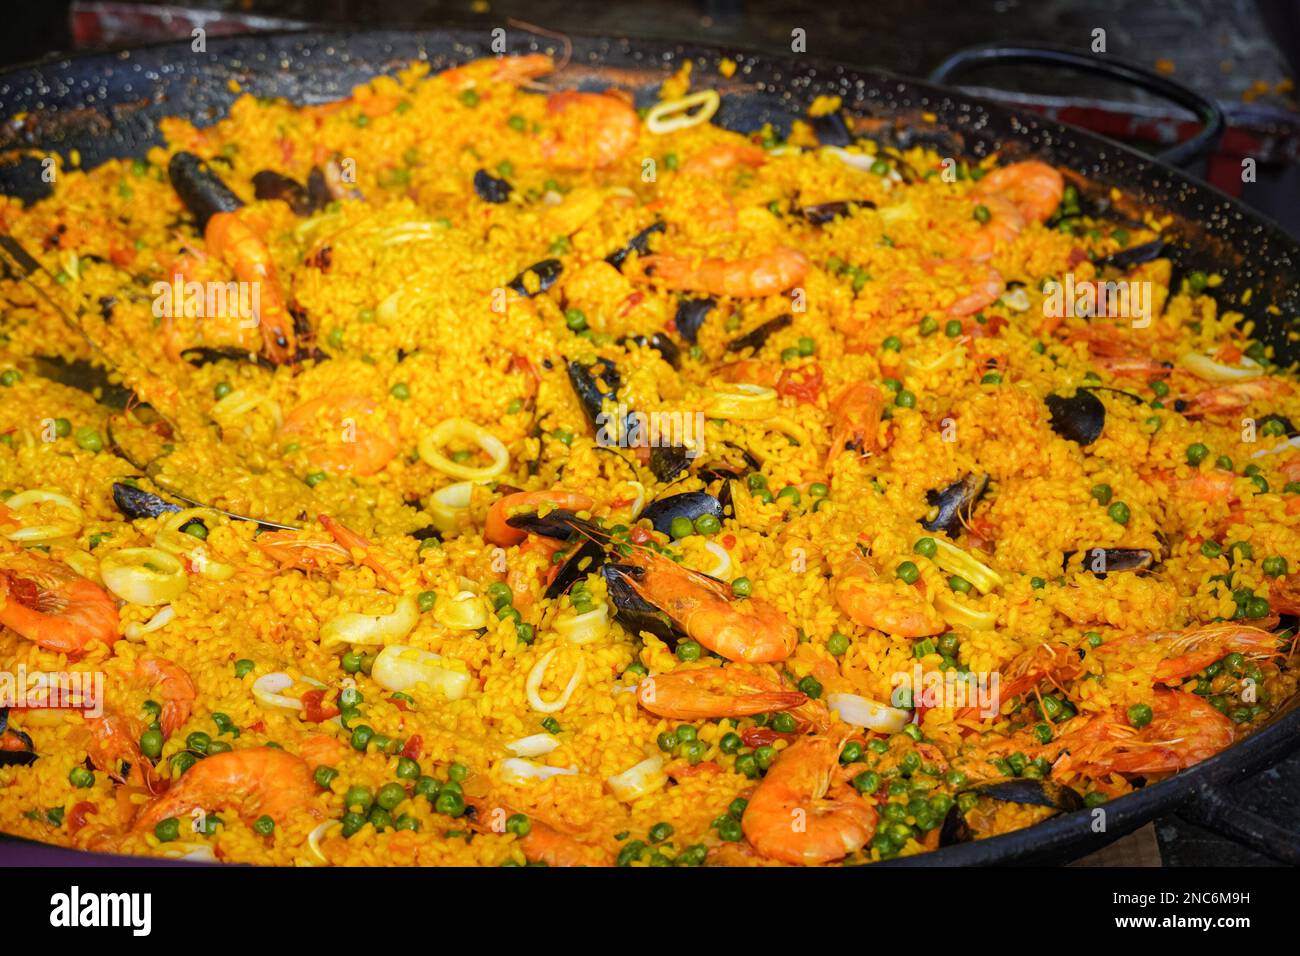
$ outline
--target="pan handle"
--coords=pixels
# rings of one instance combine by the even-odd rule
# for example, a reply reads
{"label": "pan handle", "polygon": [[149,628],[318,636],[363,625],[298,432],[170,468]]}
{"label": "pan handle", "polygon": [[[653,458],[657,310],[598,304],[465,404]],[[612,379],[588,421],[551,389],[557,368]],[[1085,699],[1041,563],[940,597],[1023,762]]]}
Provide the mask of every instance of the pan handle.
{"label": "pan handle", "polygon": [[1202,124],[1202,128],[1189,139],[1157,154],[1157,160],[1171,165],[1188,166],[1203,159],[1212,152],[1224,130],[1224,113],[1214,101],[1187,87],[1155,72],[1125,61],[1111,58],[1103,59],[1066,48],[1045,44],[1005,44],[995,43],[962,49],[949,56],[930,73],[929,78],[934,83],[946,83],[954,73],[977,64],[1006,63],[1029,63],[1066,68],[1125,82],[1172,102],[1192,112]]}
{"label": "pan handle", "polygon": [[1177,811],[1179,816],[1218,834],[1243,844],[1260,854],[1293,866],[1300,866],[1300,833],[1282,827],[1270,820],[1245,808],[1215,787],[1202,787],[1195,796]]}

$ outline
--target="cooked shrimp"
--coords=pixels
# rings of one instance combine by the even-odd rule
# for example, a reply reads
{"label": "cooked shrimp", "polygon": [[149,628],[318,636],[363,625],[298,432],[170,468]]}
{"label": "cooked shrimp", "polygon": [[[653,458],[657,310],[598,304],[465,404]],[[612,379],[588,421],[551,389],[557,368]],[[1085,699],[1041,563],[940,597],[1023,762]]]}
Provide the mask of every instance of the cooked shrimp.
{"label": "cooked shrimp", "polygon": [[834,585],[834,595],[839,608],[856,623],[896,636],[918,638],[942,633],[946,627],[944,620],[924,596],[914,588],[899,581],[883,581],[869,562],[854,553]]}
{"label": "cooked shrimp", "polygon": [[1197,673],[1231,653],[1239,653],[1252,660],[1279,656],[1280,651],[1277,637],[1269,631],[1231,622],[1219,622],[1177,632],[1139,634],[1101,644],[1093,653],[1103,657],[1111,657],[1133,647],[1152,645],[1179,653],[1160,662],[1155,672],[1155,681],[1162,683],[1176,682]]}
{"label": "cooked shrimp", "polygon": [[1064,194],[1065,182],[1060,172],[1048,164],[1037,161],[1023,161],[998,168],[986,174],[977,184],[973,191],[974,196],[986,202],[1002,199],[1010,202],[1027,223],[1041,223],[1050,218],[1059,206]]}
{"label": "cooked shrimp", "polygon": [[186,670],[176,663],[161,657],[145,656],[137,662],[135,673],[137,677],[149,682],[157,691],[162,703],[159,723],[163,736],[169,736],[189,719],[197,696],[195,684]]}
{"label": "cooked shrimp", "polygon": [[1208,415],[1227,414],[1243,410],[1256,401],[1275,398],[1290,393],[1290,387],[1285,381],[1275,378],[1267,378],[1219,386],[1199,392],[1182,406],[1182,415],[1191,418]]}
{"label": "cooked shrimp", "polygon": [[690,157],[681,167],[682,174],[686,176],[703,177],[714,177],[740,166],[752,169],[760,168],[766,161],[767,153],[760,147],[746,143],[725,143],[706,148]]}
{"label": "cooked shrimp", "polygon": [[211,755],[195,764],[161,796],[148,804],[132,826],[136,832],[152,830],[160,821],[172,817],[180,818],[197,808],[212,810],[226,809],[235,811],[246,822],[266,814],[280,824],[296,813],[305,812],[320,816],[314,806],[316,789],[308,763],[301,758],[273,747],[256,747]]}
{"label": "cooked shrimp", "polygon": [[144,727],[142,721],[114,710],[86,722],[88,734],[85,744],[87,755],[94,766],[114,780],[135,787],[143,787],[151,793],[160,793],[166,787],[156,773],[153,765],[140,751],[139,740]]}
{"label": "cooked shrimp", "polygon": [[992,305],[1002,295],[1006,287],[1003,277],[997,270],[971,259],[955,259],[951,260],[930,260],[922,264],[924,269],[929,274],[941,280],[945,280],[965,290],[946,310],[950,316],[961,318],[972,315]]}
{"label": "cooked shrimp", "polygon": [[263,238],[242,219],[237,212],[219,212],[211,216],[205,228],[204,236],[209,251],[233,269],[238,280],[258,290],[258,307],[254,315],[263,341],[263,354],[273,363],[282,364],[293,359],[295,354],[294,324],[268,248]]}
{"label": "cooked shrimp", "polygon": [[693,258],[654,254],[639,258],[638,269],[631,272],[632,279],[646,281],[668,289],[742,298],[756,298],[780,294],[798,285],[805,277],[809,264],[808,259],[799,251],[779,245],[769,253],[736,260],[717,258]]}
{"label": "cooked shrimp", "polygon": [[730,660],[763,663],[785,660],[798,644],[798,631],[778,608],[759,598],[738,599],[724,583],[648,551],[638,550],[629,557],[634,573],[625,574],[625,579],[638,595],[665,613],[681,630],[704,647]]}
{"label": "cooked shrimp", "polygon": [[805,703],[809,699],[803,694],[749,672],[732,668],[721,667],[666,673],[643,679],[637,690],[637,699],[644,709],[658,716],[678,719],[695,720],[749,716],[754,714],[789,710]]}
{"label": "cooked shrimp", "polygon": [[556,489],[509,494],[497,500],[489,509],[486,519],[484,536],[490,543],[505,547],[517,545],[526,539],[526,533],[509,525],[507,519],[519,514],[536,512],[541,509],[552,510],[558,509],[574,512],[589,511],[596,503],[590,496],[577,492]]}
{"label": "cooked shrimp", "polygon": [[840,747],[829,737],[809,736],[795,742],[779,756],[749,800],[741,822],[746,839],[762,855],[792,864],[814,865],[837,861],[865,846],[874,834],[878,813],[844,780],[838,759]]}
{"label": "cooked shrimp", "polygon": [[318,517],[319,522],[331,535],[337,544],[347,551],[351,559],[372,569],[391,591],[396,592],[400,587],[400,582],[396,575],[382,562],[376,557],[374,546],[364,537],[322,513]]}
{"label": "cooked shrimp", "polygon": [[834,424],[827,459],[827,466],[850,445],[857,448],[863,455],[875,452],[879,448],[878,434],[885,404],[883,392],[877,387],[864,381],[857,381],[846,386],[830,404],[830,410]]}
{"label": "cooked shrimp", "polygon": [[74,573],[65,566],[27,551],[16,551],[0,555],[0,624],[48,650],[75,656],[82,654],[97,641],[111,646],[119,637],[117,605],[113,598],[100,586]]}
{"label": "cooked shrimp", "polygon": [[[1068,681],[1075,680],[1085,672],[1081,658],[1076,650],[1064,644],[1044,642],[1022,652],[1001,668],[998,692],[1001,702],[1019,697],[1032,691],[1045,681],[1058,688]],[[972,706],[955,711],[954,716],[958,719],[977,719],[982,716],[980,706]]]}
{"label": "cooked shrimp", "polygon": [[396,592],[400,587],[400,579],[374,555],[374,546],[363,537],[323,514],[318,519],[335,540],[325,541],[288,530],[263,533],[254,540],[259,549],[285,567],[291,567],[306,571],[325,571],[333,566],[361,564],[371,568],[389,590]]}
{"label": "cooked shrimp", "polygon": [[542,156],[548,163],[564,169],[587,170],[604,168],[624,157],[635,145],[640,136],[641,122],[635,110],[626,100],[610,93],[567,91],[551,95],[547,101],[547,112],[557,120],[553,133],[542,145]]}
{"label": "cooked shrimp", "polygon": [[313,464],[336,472],[367,476],[382,470],[398,453],[397,434],[388,416],[376,402],[364,396],[352,394],[328,394],[305,402],[290,412],[279,430],[281,437],[310,434],[323,439],[308,449],[308,458]]}
{"label": "cooked shrimp", "polygon": [[1051,744],[1051,752],[1064,753],[1053,765],[1053,778],[1070,771],[1100,777],[1111,773],[1132,774],[1172,773],[1208,759],[1232,744],[1236,734],[1232,721],[1203,699],[1193,694],[1176,691],[1159,691],[1152,700],[1153,719],[1141,729],[1131,726],[1122,711],[1116,710],[1088,719],[1076,729],[1070,729]]}
{"label": "cooked shrimp", "polygon": [[458,92],[485,82],[504,83],[520,85],[554,71],[555,67],[553,59],[548,54],[533,54],[479,58],[457,67],[443,71],[437,78],[450,83]]}
{"label": "cooked shrimp", "polygon": [[[529,820],[529,832],[517,842],[527,861],[557,867],[608,866],[612,864],[609,853],[553,826],[532,813],[525,813]],[[493,795],[475,796],[466,794],[465,801],[473,811],[469,824],[479,833],[500,833],[503,820],[520,812]]]}

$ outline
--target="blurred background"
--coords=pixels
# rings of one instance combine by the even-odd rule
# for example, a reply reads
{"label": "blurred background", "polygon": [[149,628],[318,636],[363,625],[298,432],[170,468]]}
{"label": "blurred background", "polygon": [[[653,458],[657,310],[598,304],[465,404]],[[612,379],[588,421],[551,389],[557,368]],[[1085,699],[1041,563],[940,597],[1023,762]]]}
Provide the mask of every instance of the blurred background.
{"label": "blurred background", "polygon": [[[489,30],[516,18],[551,30],[679,40],[789,54],[793,29],[805,30],[808,54],[922,78],[953,53],[976,43],[1033,41],[1057,44],[1090,54],[1127,60],[1217,101],[1228,123],[1214,154],[1191,171],[1260,210],[1300,238],[1300,122],[1295,81],[1300,68],[1300,0],[880,0],[852,4],[799,4],[768,0],[646,0],[625,4],[602,0],[194,0],[174,3],[116,0],[46,0],[5,5],[0,66],[189,37],[200,26],[210,35],[323,27],[435,27],[452,25]],[[967,69],[950,80],[986,97],[1040,112],[1153,152],[1192,135],[1198,124],[1190,113],[1136,89],[1086,75],[1030,67]],[[1266,865],[1268,859],[1176,816],[1167,816],[1101,853],[1078,862],[1083,865]],[[1300,815],[1300,759],[1299,755],[1238,785],[1231,798],[1293,832]],[[1242,182],[1242,160],[1255,159],[1256,182]]]}

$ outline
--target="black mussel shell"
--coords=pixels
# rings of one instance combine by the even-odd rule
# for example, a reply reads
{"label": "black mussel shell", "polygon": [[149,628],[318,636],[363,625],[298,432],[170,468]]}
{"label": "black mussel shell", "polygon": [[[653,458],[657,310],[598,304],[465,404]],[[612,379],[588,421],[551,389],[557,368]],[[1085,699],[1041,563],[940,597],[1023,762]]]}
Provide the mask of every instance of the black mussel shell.
{"label": "black mussel shell", "polygon": [[632,583],[644,573],[640,568],[629,565],[606,564],[602,569],[607,585],[608,594],[615,611],[615,618],[624,628],[637,635],[643,631],[653,634],[674,649],[682,635],[667,614],[639,596]]}
{"label": "black mussel shell", "polygon": [[975,786],[968,789],[980,796],[1011,803],[1048,807],[1067,812],[1072,812],[1084,808],[1083,798],[1073,789],[1050,781],[1027,778],[1014,778]]}
{"label": "black mussel shell", "polygon": [[1262,430],[1265,425],[1271,422],[1276,422],[1282,426],[1285,435],[1289,438],[1293,438],[1300,434],[1289,418],[1281,415],[1271,413],[1260,417],[1256,422],[1257,428]]}
{"label": "black mussel shell", "polygon": [[411,537],[419,541],[431,539],[441,542],[443,539],[442,533],[431,525],[426,527],[417,529],[409,533]]}
{"label": "black mussel shell", "polygon": [[711,298],[694,298],[684,297],[679,300],[675,315],[674,324],[680,336],[689,344],[695,345],[699,330],[703,324],[709,312],[715,308],[716,304],[715,300]]}
{"label": "black mussel shell", "polygon": [[[547,290],[554,284],[563,270],[563,263],[557,259],[544,259],[524,270],[507,283],[507,287],[519,295],[529,298]],[[536,293],[529,292],[524,283],[524,278],[530,272],[535,273],[539,280],[539,287]]]}
{"label": "black mussel shell", "polygon": [[115,504],[126,517],[133,519],[156,517],[165,513],[174,513],[183,510],[181,506],[168,501],[156,495],[120,482],[115,482],[112,486],[112,493]]}
{"label": "black mussel shell", "polygon": [[233,212],[244,204],[207,163],[194,154],[182,151],[174,154],[169,163],[168,172],[171,183],[178,196],[196,221],[200,231],[204,230],[209,219],[218,212]]}
{"label": "black mussel shell", "polygon": [[42,377],[96,396],[99,403],[117,409],[125,409],[135,394],[128,388],[111,380],[109,373],[103,367],[82,359],[67,360],[61,357],[40,355],[35,357],[36,370]]}
{"label": "black mussel shell", "polygon": [[785,314],[767,321],[745,334],[729,342],[726,351],[735,353],[747,349],[760,350],[772,334],[791,325],[793,318],[791,314]]}
{"label": "black mussel shell", "polygon": [[719,499],[704,491],[692,491],[661,498],[649,504],[638,517],[649,520],[656,531],[669,535],[673,518],[685,517],[693,522],[698,518],[709,513],[721,521],[724,517],[724,509]]}
{"label": "black mussel shell", "polygon": [[327,207],[335,198],[324,173],[319,167],[313,166],[307,178],[306,186],[309,202],[309,210],[314,213]]}
{"label": "black mussel shell", "polygon": [[280,200],[286,203],[297,216],[308,216],[313,212],[311,196],[304,186],[292,178],[273,170],[261,170],[252,177],[255,197],[260,200]]}
{"label": "black mussel shell", "polygon": [[925,529],[932,532],[942,532],[954,535],[963,522],[968,519],[975,506],[987,491],[989,480],[988,473],[970,473],[943,489],[927,491],[927,503],[936,510],[934,516],[921,522]]}
{"label": "black mussel shell", "polygon": [[853,138],[842,111],[836,111],[811,118],[809,122],[819,143],[824,146],[846,147],[852,143]]}
{"label": "black mussel shell", "polygon": [[646,255],[649,249],[649,240],[654,234],[663,232],[666,227],[663,222],[658,221],[640,231],[631,238],[626,245],[607,256],[605,261],[619,270],[633,252],[639,255]]}
{"label": "black mussel shell", "polygon": [[196,367],[212,364],[221,361],[236,361],[251,362],[263,368],[270,370],[275,368],[275,364],[258,353],[232,348],[218,348],[197,346],[183,349],[180,356],[188,363]]}
{"label": "black mussel shell", "polygon": [[[980,796],[1006,802],[1051,808],[1063,812],[1072,812],[1085,808],[1083,798],[1073,789],[1048,781],[1025,778],[1015,778],[971,787],[961,792],[972,792]],[[970,841],[975,837],[955,803],[945,818],[940,831],[940,846],[947,846]]]}
{"label": "black mussel shell", "polygon": [[1083,446],[1089,445],[1101,435],[1105,422],[1105,408],[1102,402],[1088,390],[1079,389],[1073,396],[1065,397],[1053,393],[1044,398],[1051,417],[1050,425],[1053,431],[1062,437]]}
{"label": "black mussel shell", "polygon": [[559,540],[568,540],[578,529],[594,529],[595,526],[566,509],[552,509],[543,516],[530,512],[522,512],[507,518],[506,523],[510,526],[527,533]]}
{"label": "black mussel shell", "polygon": [[669,482],[688,469],[691,460],[687,448],[675,445],[670,446],[651,446],[649,453],[649,465],[657,480],[661,482]]}
{"label": "black mussel shell", "polygon": [[[605,401],[617,402],[617,392],[621,385],[621,377],[614,363],[608,360],[602,359],[590,366],[576,360],[569,361],[566,367],[572,387],[593,429],[599,431],[599,423],[603,410]],[[598,383],[604,383],[605,389],[600,388]]]}
{"label": "black mussel shell", "polygon": [[665,333],[657,332],[650,336],[638,335],[624,337],[617,340],[617,344],[624,344],[630,341],[640,346],[654,349],[674,368],[679,368],[681,359],[681,349]]}
{"label": "black mussel shell", "polygon": [[1167,243],[1162,239],[1157,239],[1149,242],[1134,246],[1094,260],[1094,264],[1100,269],[1112,269],[1120,271],[1126,271],[1138,265],[1151,261],[1160,257],[1164,254]]}
{"label": "black mussel shell", "polygon": [[823,225],[847,214],[854,207],[875,208],[876,204],[869,200],[843,200],[800,207],[796,210],[797,214],[813,225]]}
{"label": "black mussel shell", "polygon": [[[1083,570],[1090,572],[1099,578],[1104,579],[1108,573],[1129,571],[1142,572],[1150,570],[1155,565],[1155,555],[1148,549],[1118,548],[1097,548],[1084,549],[1081,557]],[[1077,551],[1068,551],[1063,554],[1062,569],[1066,570]]]}
{"label": "black mussel shell", "polygon": [[507,180],[493,176],[484,170],[480,168],[474,175],[473,181],[476,192],[480,198],[489,203],[498,204],[507,202],[511,194],[513,188]]}
{"label": "black mussel shell", "polygon": [[9,735],[16,739],[25,749],[10,749],[0,746],[0,767],[11,766],[26,766],[35,762],[39,757],[34,748],[34,743],[31,737],[22,731],[8,727],[9,707],[0,707],[0,740]]}
{"label": "black mussel shell", "polygon": [[544,597],[548,599],[554,599],[569,591],[577,581],[603,565],[607,557],[605,548],[598,542],[593,540],[586,540],[570,555],[566,557],[555,577],[545,590]]}

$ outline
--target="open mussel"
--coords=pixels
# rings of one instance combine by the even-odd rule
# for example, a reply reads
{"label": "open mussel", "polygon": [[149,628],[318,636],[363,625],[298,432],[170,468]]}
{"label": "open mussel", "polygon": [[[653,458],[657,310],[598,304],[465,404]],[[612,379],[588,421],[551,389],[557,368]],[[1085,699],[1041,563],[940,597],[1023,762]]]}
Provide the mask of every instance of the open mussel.
{"label": "open mussel", "polygon": [[632,565],[608,564],[601,569],[606,582],[608,594],[618,622],[631,633],[648,632],[663,640],[670,648],[674,648],[683,635],[666,613],[648,602],[637,593],[634,583],[645,573],[643,569]]}
{"label": "open mussel", "polygon": [[[1084,808],[1084,801],[1077,792],[1070,788],[1050,781],[1028,778],[1015,778],[968,787],[959,794],[972,793],[980,797],[1017,804],[1050,808],[1060,812],[1073,812]],[[954,803],[945,818],[940,831],[940,847],[974,840],[974,835],[958,806]]]}
{"label": "open mussel", "polygon": [[112,496],[117,507],[125,516],[131,519],[151,518],[168,513],[175,513],[183,510],[181,506],[164,499],[159,496],[122,482],[115,482],[112,486]]}
{"label": "open mussel", "polygon": [[[507,287],[518,295],[528,298],[546,291],[554,284],[563,270],[563,263],[558,259],[551,258],[540,261],[522,271],[507,283]],[[525,277],[530,273],[536,274],[539,284],[536,291],[529,291],[525,283]]]}
{"label": "open mussel", "polygon": [[1162,239],[1156,239],[1093,260],[1095,266],[1099,269],[1113,269],[1118,271],[1125,272],[1139,265],[1155,260],[1165,254],[1167,243]]}
{"label": "open mussel", "polygon": [[927,491],[927,501],[930,506],[930,511],[921,523],[925,530],[953,535],[969,517],[975,506],[987,491],[989,480],[988,474],[971,472],[943,489]]}
{"label": "open mussel", "polygon": [[794,319],[791,314],[783,314],[765,322],[748,332],[730,341],[727,345],[727,351],[735,353],[750,349],[757,351],[762,348],[772,334],[791,325]]}
{"label": "open mussel", "polygon": [[711,298],[700,298],[684,297],[679,300],[675,315],[674,324],[680,336],[689,344],[694,345],[697,341],[698,333],[707,316],[716,306],[716,301]]}
{"label": "open mussel", "polygon": [[0,707],[0,767],[13,766],[26,766],[35,762],[40,757],[35,751],[34,742],[30,736],[23,732],[8,726],[9,707]]}
{"label": "open mussel", "polygon": [[[1082,570],[1090,572],[1100,579],[1105,579],[1108,573],[1121,572],[1146,572],[1154,566],[1156,559],[1154,553],[1148,549],[1095,547],[1083,550],[1081,557]],[[1062,570],[1068,570],[1075,555],[1080,552],[1068,551],[1063,554]]]}
{"label": "open mussel", "polygon": [[649,520],[656,531],[665,534],[671,534],[671,526],[674,518],[683,517],[693,522],[703,515],[712,515],[720,521],[725,517],[724,507],[718,498],[704,491],[691,491],[660,498],[646,506],[639,517]]}
{"label": "open mussel", "polygon": [[794,212],[811,224],[820,226],[846,215],[854,208],[865,208],[872,209],[877,206],[873,201],[864,199],[855,199],[829,202],[799,207],[795,208]]}
{"label": "open mussel", "polygon": [[1258,430],[1263,431],[1269,423],[1275,423],[1282,434],[1289,438],[1297,437],[1300,433],[1290,419],[1278,414],[1271,413],[1258,417],[1256,424]]}
{"label": "open mussel", "polygon": [[670,482],[689,468],[691,461],[691,456],[688,449],[679,445],[654,445],[649,450],[649,466],[658,481],[665,483]]}
{"label": "open mussel", "polygon": [[1105,422],[1105,408],[1102,402],[1087,389],[1079,389],[1074,395],[1067,397],[1053,393],[1046,396],[1045,401],[1050,414],[1050,426],[1055,433],[1082,446],[1090,445],[1101,435]]}
{"label": "open mussel", "polygon": [[599,432],[604,421],[604,408],[606,400],[617,403],[617,392],[622,384],[621,376],[613,361],[600,359],[593,363],[587,364],[577,360],[567,361],[566,368],[571,385],[594,431]]}
{"label": "open mussel", "polygon": [[598,541],[589,539],[584,541],[570,554],[565,557],[557,573],[544,592],[544,597],[552,600],[568,592],[576,582],[602,566],[607,558],[605,547]]}
{"label": "open mussel", "polygon": [[648,253],[650,238],[655,234],[664,232],[666,225],[661,221],[657,221],[633,236],[624,246],[605,257],[605,261],[617,269],[621,270],[623,264],[633,253],[644,255]]}
{"label": "open mussel", "polygon": [[55,356],[38,355],[34,358],[35,370],[41,377],[95,396],[100,405],[122,410],[136,398],[130,389],[115,381],[105,368],[83,359],[67,359]]}
{"label": "open mussel", "polygon": [[656,332],[649,336],[639,334],[620,338],[615,343],[622,345],[631,342],[637,345],[653,349],[658,352],[665,361],[674,368],[679,368],[681,360],[681,350],[666,333]]}
{"label": "open mussel", "polygon": [[273,170],[261,170],[252,177],[255,197],[260,200],[279,200],[285,202],[298,217],[306,217],[315,213],[329,201],[326,193],[326,203],[318,203],[319,193],[315,197],[310,190],[293,178]]}
{"label": "open mussel", "polygon": [[232,212],[242,207],[243,202],[210,167],[208,163],[192,153],[182,151],[173,155],[168,166],[168,173],[173,188],[202,231],[211,217],[219,212]]}

